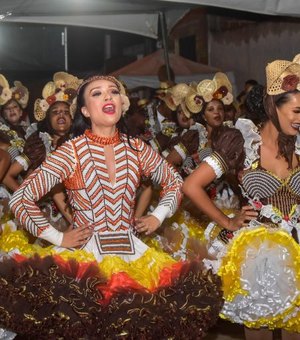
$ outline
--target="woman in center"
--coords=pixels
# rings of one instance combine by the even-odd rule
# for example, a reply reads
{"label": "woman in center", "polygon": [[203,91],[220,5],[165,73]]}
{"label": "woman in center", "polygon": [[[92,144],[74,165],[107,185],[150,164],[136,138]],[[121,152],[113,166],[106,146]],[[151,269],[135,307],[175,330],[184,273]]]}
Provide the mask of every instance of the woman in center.
{"label": "woman in center", "polygon": [[[58,266],[58,273],[68,267],[67,262],[74,257],[80,262],[75,281],[83,280],[82,275],[87,272],[86,265],[80,266],[84,262],[96,263],[99,272],[94,272],[92,277],[101,280],[91,288],[90,296],[94,296],[95,304],[93,311],[87,309],[85,302],[74,311],[74,300],[70,306],[82,325],[81,334],[91,336],[134,338],[200,338],[215,321],[222,304],[218,278],[209,272],[204,272],[199,264],[175,261],[166,254],[148,247],[136,236],[141,233],[149,234],[158,229],[166,217],[170,217],[175,211],[181,199],[182,180],[178,173],[158,154],[138,138],[132,138],[119,132],[117,128],[118,123],[129,106],[129,102],[122,84],[113,77],[97,75],[85,79],[78,89],[77,108],[73,126],[75,138],[65,143],[50,155],[43,164],[26,179],[15,193],[10,204],[13,211],[24,227],[35,236],[46,240],[53,244],[54,261]],[[61,182],[65,184],[73,212],[73,229],[63,232],[56,230],[42,215],[36,204],[38,200],[50,191],[53,186]],[[134,220],[135,195],[143,174],[162,186],[161,198],[157,207],[151,214]],[[67,329],[72,329],[72,316],[67,327],[53,327],[51,331],[59,335],[68,335]],[[43,320],[37,312],[32,318],[25,317],[27,327],[30,319],[38,318],[42,324],[46,318],[43,313]],[[48,318],[53,322],[53,308]],[[78,319],[74,321],[74,327],[78,328]],[[30,334],[37,327],[35,321]],[[91,329],[86,328],[87,318]],[[94,291],[100,292],[101,298]],[[17,333],[19,329],[11,329]]]}

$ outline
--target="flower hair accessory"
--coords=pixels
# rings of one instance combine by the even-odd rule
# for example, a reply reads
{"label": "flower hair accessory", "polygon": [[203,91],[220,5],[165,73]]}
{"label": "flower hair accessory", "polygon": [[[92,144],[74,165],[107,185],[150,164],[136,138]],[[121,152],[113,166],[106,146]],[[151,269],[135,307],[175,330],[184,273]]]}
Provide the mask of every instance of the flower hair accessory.
{"label": "flower hair accessory", "polygon": [[267,94],[271,95],[275,95],[287,92],[296,90],[296,89],[300,91],[300,53],[291,61],[283,60],[276,60],[268,64],[266,68],[266,77],[267,87],[266,85]]}
{"label": "flower hair accessory", "polygon": [[29,98],[29,92],[27,88],[19,81],[14,81],[14,86],[10,88],[7,80],[4,76],[4,75],[0,74],[0,105],[5,105],[8,101],[12,99],[16,101],[23,109],[27,106]]}
{"label": "flower hair accessory", "polygon": [[80,85],[77,90],[77,94],[79,94],[79,93],[84,86],[94,81],[101,80],[106,80],[111,82],[115,84],[120,92],[122,100],[122,110],[123,116],[128,109],[129,109],[130,103],[128,96],[127,96],[125,87],[122,83],[122,82],[115,78],[115,77],[107,75],[94,75],[84,79]]}
{"label": "flower hair accessory", "polygon": [[42,91],[42,98],[36,99],[34,106],[34,116],[37,121],[40,121],[46,118],[46,113],[50,106],[57,102],[67,102],[70,106],[70,112],[73,119],[76,108],[77,90],[82,81],[82,80],[70,74],[63,72],[56,72],[53,77],[53,81],[48,82],[44,87]]}
{"label": "flower hair accessory", "polygon": [[165,101],[168,107],[174,111],[175,111],[178,106],[180,106],[183,112],[188,119],[194,114],[199,113],[201,110],[203,105],[203,101],[192,86],[184,83],[179,83],[174,86],[170,89],[168,91],[166,95]]}
{"label": "flower hair accessory", "polygon": [[196,89],[198,94],[205,102],[209,102],[213,100],[213,99],[217,99],[222,101],[224,105],[230,105],[233,101],[232,86],[228,78],[225,74],[221,72],[217,72],[212,80],[208,79],[203,80],[197,85]]}

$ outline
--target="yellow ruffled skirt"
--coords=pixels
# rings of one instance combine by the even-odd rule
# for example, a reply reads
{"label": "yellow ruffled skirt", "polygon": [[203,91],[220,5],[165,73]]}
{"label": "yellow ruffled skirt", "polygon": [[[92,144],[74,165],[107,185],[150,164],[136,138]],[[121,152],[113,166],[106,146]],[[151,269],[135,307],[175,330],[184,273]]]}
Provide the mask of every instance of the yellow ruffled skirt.
{"label": "yellow ruffled skirt", "polygon": [[204,270],[200,262],[176,261],[166,253],[149,248],[136,260],[128,261],[117,255],[106,255],[98,262],[92,253],[81,250],[58,250],[52,246],[42,247],[24,231],[11,232],[9,228],[4,228],[0,241],[2,260],[0,268],[0,326],[21,335],[42,339],[66,338],[70,339],[87,338],[91,339],[120,337],[124,339],[140,338],[147,339],[181,338],[192,339],[203,337],[208,328],[216,322],[223,303],[220,278],[210,271]]}

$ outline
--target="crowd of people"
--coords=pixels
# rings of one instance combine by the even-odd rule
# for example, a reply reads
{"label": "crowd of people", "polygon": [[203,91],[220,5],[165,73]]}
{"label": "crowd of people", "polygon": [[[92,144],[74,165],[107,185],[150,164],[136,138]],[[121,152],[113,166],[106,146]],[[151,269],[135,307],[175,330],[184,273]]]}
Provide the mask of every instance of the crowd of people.
{"label": "crowd of people", "polygon": [[193,83],[175,83],[175,79],[164,79],[152,98],[132,97],[125,84],[111,76],[97,74],[81,79],[65,72],[57,72],[42,90],[42,97],[35,100],[33,117],[24,114],[30,93],[19,80],[11,87],[4,75],[0,75],[0,181],[1,230],[0,241],[0,325],[2,338],[75,339],[203,339],[211,327],[221,318],[244,326],[246,339],[272,339],[274,330],[280,330],[282,340],[300,339],[300,221],[299,157],[300,151],[300,54],[291,61],[277,59],[266,66],[266,84],[262,85],[252,80],[247,81],[241,94],[235,98],[232,85],[225,73],[217,72],[212,78]]}

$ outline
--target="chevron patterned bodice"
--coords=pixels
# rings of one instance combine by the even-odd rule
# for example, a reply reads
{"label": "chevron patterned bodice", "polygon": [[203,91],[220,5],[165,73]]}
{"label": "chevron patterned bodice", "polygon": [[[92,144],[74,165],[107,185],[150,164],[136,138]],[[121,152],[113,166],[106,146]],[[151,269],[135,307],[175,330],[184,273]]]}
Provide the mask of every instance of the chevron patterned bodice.
{"label": "chevron patterned bodice", "polygon": [[102,232],[107,231],[119,231],[126,230],[132,225],[133,211],[136,189],[139,185],[140,177],[138,152],[134,150],[124,141],[114,146],[116,176],[114,185],[110,181],[105,161],[104,147],[94,142],[84,143],[81,140],[73,141],[78,161],[75,172],[72,176],[64,182],[67,189],[69,197],[74,213],[74,224],[83,225],[93,225],[95,230]]}

